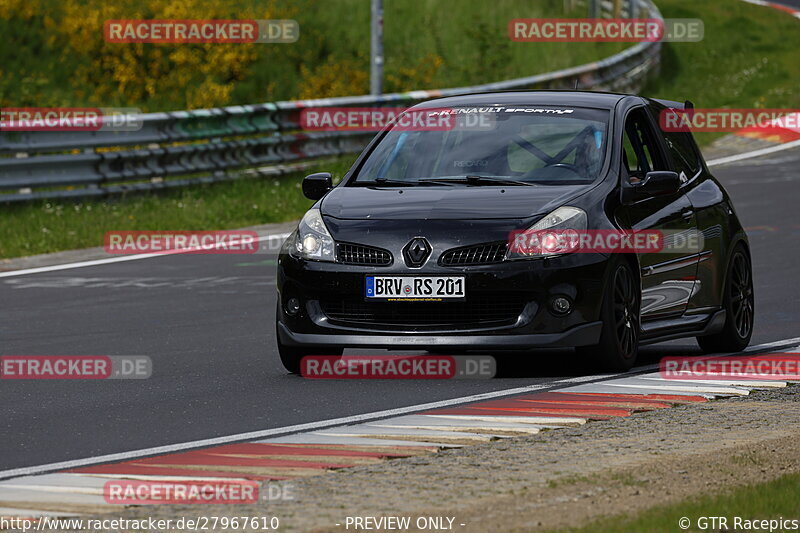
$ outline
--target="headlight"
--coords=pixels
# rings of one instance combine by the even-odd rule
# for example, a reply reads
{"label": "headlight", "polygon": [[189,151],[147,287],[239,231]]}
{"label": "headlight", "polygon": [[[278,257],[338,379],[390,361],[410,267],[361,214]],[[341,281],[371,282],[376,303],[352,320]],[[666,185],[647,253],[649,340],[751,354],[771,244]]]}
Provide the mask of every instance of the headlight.
{"label": "headlight", "polygon": [[306,259],[322,261],[335,261],[335,243],[333,239],[325,225],[320,212],[318,209],[311,209],[304,216],[300,222],[297,231],[294,246],[295,255]]}
{"label": "headlight", "polygon": [[550,213],[526,230],[514,232],[509,243],[506,259],[538,258],[559,255],[574,251],[579,243],[580,234],[587,230],[587,217],[584,211],[576,207],[563,206]]}

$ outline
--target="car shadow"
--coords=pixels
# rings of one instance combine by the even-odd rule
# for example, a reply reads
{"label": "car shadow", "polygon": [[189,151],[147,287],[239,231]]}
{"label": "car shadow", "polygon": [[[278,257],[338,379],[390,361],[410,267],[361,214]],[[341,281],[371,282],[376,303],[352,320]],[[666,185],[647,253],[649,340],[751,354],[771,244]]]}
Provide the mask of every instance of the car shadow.
{"label": "car shadow", "polygon": [[[471,357],[490,356],[494,358],[496,371],[492,379],[551,378],[587,376],[610,373],[597,358],[587,355],[579,355],[573,348],[492,351],[480,350],[470,351],[444,349],[424,352],[416,351],[366,350],[346,350],[346,356],[404,357],[436,356]],[[705,355],[694,341],[683,340],[641,347],[636,366],[632,371],[643,366],[657,364],[664,357],[680,357]]]}
{"label": "car shadow", "polygon": [[[497,365],[497,373],[494,379],[535,377],[577,377],[611,373],[603,367],[599,358],[591,355],[581,355],[571,348],[564,349],[530,350],[522,352],[496,352],[492,354],[496,359]],[[705,355],[695,343],[688,344],[684,343],[646,346],[640,348],[636,365],[632,372],[641,367],[659,363],[662,357],[695,356]]]}

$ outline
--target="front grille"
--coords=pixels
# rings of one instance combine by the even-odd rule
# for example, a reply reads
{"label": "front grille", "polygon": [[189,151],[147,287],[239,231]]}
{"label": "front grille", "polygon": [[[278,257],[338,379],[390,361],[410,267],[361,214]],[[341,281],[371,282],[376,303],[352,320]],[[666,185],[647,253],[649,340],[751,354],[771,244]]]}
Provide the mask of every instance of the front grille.
{"label": "front grille", "polygon": [[440,259],[440,264],[444,266],[478,265],[498,263],[503,261],[505,256],[507,246],[505,242],[495,242],[452,249],[443,253]]}
{"label": "front grille", "polygon": [[367,328],[401,328],[406,327],[445,328],[487,327],[513,324],[522,312],[526,304],[525,298],[518,294],[500,294],[490,296],[469,297],[466,301],[449,302],[377,301],[365,301],[361,299],[327,300],[320,301],[321,310],[332,321]]}
{"label": "front grille", "polygon": [[356,244],[344,243],[338,243],[337,261],[343,264],[370,266],[387,266],[392,264],[392,255],[389,251],[379,248]]}

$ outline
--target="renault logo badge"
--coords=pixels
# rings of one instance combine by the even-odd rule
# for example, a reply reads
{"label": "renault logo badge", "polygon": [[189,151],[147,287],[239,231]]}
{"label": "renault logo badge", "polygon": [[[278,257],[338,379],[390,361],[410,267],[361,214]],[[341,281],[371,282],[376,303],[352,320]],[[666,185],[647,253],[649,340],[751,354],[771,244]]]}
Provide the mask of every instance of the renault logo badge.
{"label": "renault logo badge", "polygon": [[403,254],[407,267],[417,268],[421,267],[427,260],[432,250],[430,245],[424,237],[416,237],[409,242],[403,249]]}

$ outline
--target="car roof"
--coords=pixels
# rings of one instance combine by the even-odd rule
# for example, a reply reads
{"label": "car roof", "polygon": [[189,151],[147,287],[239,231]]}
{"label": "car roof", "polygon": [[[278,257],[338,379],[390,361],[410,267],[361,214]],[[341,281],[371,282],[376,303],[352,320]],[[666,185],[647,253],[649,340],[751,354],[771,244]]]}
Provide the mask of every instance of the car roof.
{"label": "car roof", "polygon": [[449,106],[490,105],[548,105],[586,107],[613,109],[619,101],[634,95],[616,93],[566,90],[560,91],[501,91],[478,93],[446,97],[431,100],[412,106],[416,108]]}

